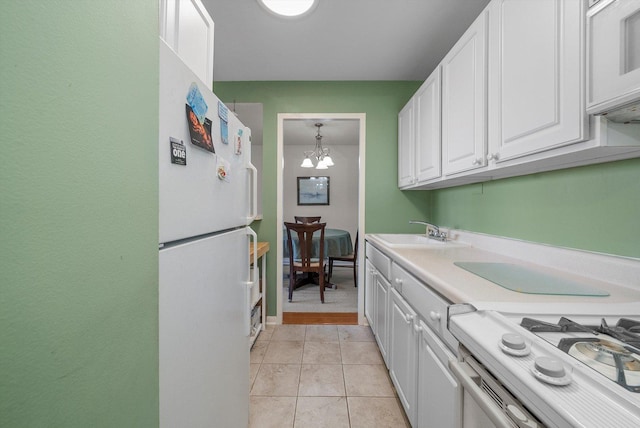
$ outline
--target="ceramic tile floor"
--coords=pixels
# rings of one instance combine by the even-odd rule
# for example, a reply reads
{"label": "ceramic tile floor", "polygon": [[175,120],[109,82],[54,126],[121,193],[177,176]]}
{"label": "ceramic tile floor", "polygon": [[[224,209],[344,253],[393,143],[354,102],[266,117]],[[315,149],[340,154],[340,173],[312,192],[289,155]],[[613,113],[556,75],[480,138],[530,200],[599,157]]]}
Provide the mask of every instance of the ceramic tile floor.
{"label": "ceramic tile floor", "polygon": [[273,427],[314,428],[318,427],[345,428],[395,428],[410,427],[392,384],[370,328],[365,326],[305,325],[270,326],[261,333],[251,351],[250,428]]}

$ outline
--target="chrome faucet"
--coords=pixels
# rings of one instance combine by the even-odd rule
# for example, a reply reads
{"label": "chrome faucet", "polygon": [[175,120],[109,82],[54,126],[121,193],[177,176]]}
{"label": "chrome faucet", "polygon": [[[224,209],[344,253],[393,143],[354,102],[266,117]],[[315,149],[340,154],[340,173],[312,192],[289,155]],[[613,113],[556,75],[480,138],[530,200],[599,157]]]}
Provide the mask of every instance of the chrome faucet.
{"label": "chrome faucet", "polygon": [[426,226],[426,235],[428,238],[435,239],[439,241],[446,241],[447,237],[447,232],[441,232],[438,226],[427,222],[421,221],[411,220],[408,224],[421,224]]}

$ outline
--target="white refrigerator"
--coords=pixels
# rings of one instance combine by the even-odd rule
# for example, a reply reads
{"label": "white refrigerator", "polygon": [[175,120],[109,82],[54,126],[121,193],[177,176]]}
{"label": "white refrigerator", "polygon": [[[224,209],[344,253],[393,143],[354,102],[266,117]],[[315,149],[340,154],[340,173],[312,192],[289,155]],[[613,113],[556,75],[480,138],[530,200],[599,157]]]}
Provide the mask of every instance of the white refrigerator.
{"label": "white refrigerator", "polygon": [[[252,286],[257,286],[257,279],[250,276],[249,244],[256,243],[255,233],[247,226],[255,217],[256,173],[250,162],[250,132],[217,98],[164,42],[160,40],[159,127],[159,361],[160,427],[247,427],[249,411],[249,334],[250,324],[249,301]],[[189,121],[195,114],[200,125]]]}

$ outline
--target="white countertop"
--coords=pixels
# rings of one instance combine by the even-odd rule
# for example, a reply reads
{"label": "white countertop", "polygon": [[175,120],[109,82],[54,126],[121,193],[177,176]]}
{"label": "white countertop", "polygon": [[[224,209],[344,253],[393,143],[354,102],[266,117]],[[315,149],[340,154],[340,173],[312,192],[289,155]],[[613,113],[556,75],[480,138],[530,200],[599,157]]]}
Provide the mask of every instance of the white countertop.
{"label": "white countertop", "polygon": [[[592,307],[590,311],[599,310],[604,305],[632,304],[629,310],[636,310],[640,304],[640,260],[548,246],[527,242],[461,231],[450,232],[457,242],[469,243],[469,246],[437,249],[392,248],[374,234],[366,234],[367,241],[452,303],[470,303],[477,307],[489,307],[511,311],[521,311],[520,307],[535,304],[537,308],[543,306],[583,306]],[[549,275],[574,281],[608,292],[609,296],[581,296],[530,294],[512,291],[454,265],[454,262],[481,262],[510,263],[534,269]]]}

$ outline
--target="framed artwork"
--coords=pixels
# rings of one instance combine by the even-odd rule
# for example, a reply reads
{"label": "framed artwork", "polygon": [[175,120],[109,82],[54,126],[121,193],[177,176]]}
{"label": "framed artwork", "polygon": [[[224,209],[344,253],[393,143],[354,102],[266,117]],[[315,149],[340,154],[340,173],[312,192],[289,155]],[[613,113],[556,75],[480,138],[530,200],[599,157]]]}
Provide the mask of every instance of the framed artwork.
{"label": "framed artwork", "polygon": [[320,177],[297,177],[297,205],[330,205],[330,196],[329,177],[325,176]]}

